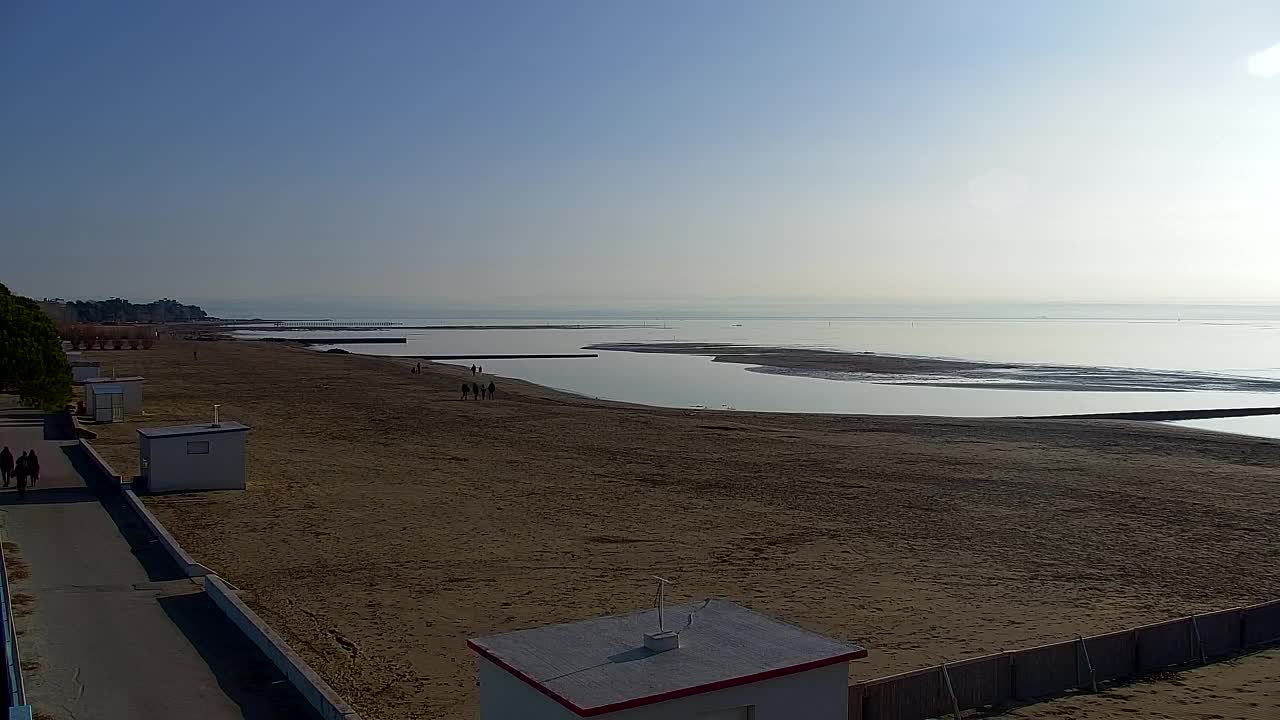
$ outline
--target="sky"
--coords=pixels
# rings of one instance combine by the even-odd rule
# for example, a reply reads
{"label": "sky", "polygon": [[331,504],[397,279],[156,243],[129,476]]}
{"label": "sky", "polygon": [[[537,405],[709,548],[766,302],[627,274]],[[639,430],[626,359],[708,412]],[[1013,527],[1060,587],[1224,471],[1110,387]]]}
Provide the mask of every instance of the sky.
{"label": "sky", "polygon": [[1280,302],[1280,2],[1264,1],[824,2],[753,0],[466,2],[221,2],[6,0],[0,14],[0,281],[28,295],[219,301],[270,298],[390,298],[423,304],[603,307],[789,302]]}

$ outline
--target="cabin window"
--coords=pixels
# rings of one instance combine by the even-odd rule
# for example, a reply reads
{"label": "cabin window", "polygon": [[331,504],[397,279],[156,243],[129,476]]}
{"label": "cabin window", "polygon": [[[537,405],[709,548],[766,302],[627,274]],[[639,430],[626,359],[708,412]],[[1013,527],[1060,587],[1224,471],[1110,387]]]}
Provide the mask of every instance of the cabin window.
{"label": "cabin window", "polygon": [[697,715],[698,720],[755,720],[755,706],[740,706],[740,707],[704,712]]}
{"label": "cabin window", "polygon": [[210,450],[210,445],[208,441],[188,441],[186,444],[186,452],[188,455],[209,454]]}

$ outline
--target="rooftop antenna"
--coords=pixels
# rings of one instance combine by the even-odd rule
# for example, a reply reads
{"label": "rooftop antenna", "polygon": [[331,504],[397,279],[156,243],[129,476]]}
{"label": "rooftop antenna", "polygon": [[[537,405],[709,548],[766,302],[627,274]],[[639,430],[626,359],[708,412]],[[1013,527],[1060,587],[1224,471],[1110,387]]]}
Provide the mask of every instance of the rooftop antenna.
{"label": "rooftop antenna", "polygon": [[644,633],[644,647],[655,653],[660,653],[679,648],[680,644],[679,632],[666,630],[664,620],[665,588],[672,582],[656,575],[650,576],[658,582],[655,597],[655,607],[657,612],[658,626],[657,632]]}
{"label": "rooftop antenna", "polygon": [[658,625],[658,630],[660,634],[666,632],[664,625],[664,609],[665,587],[672,583],[668,580],[655,575],[652,578],[658,581],[655,599],[655,605],[657,613]]}
{"label": "rooftop antenna", "polygon": [[219,410],[221,406],[220,404],[213,404],[213,422],[211,427],[220,427]]}

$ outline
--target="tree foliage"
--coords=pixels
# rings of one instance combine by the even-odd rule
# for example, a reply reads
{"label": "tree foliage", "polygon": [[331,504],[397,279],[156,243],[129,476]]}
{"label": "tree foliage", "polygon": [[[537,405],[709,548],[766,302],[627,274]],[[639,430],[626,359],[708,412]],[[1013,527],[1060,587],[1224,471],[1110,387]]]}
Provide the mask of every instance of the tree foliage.
{"label": "tree foliage", "polygon": [[14,392],[23,403],[49,410],[60,409],[71,400],[72,373],[57,330],[53,322],[34,301],[11,293],[4,285],[0,283],[0,392]]}
{"label": "tree foliage", "polygon": [[94,301],[73,301],[66,303],[81,323],[152,323],[183,322],[207,319],[209,315],[197,305],[185,305],[174,300],[166,298],[143,304],[134,303],[118,298],[111,298],[106,300]]}

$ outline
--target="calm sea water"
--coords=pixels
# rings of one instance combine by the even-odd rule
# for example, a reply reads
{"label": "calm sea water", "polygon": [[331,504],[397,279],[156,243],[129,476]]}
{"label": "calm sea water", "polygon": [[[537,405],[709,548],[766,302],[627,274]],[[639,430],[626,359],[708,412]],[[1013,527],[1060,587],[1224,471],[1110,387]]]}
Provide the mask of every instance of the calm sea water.
{"label": "calm sea water", "polygon": [[[1254,320],[1179,321],[1175,320],[743,319],[648,321],[645,327],[573,329],[388,330],[378,334],[408,337],[407,345],[345,344],[347,351],[384,355],[538,353],[573,353],[592,343],[678,341],[774,345],[974,360],[1214,372],[1233,375],[1280,378],[1280,321]],[[708,357],[601,351],[597,359],[478,360],[488,374],[522,379],[591,397],[662,406],[798,412],[1003,416],[1280,405],[1280,395],[1224,392],[1085,392],[905,386],[748,372],[743,365],[712,362]],[[1280,418],[1191,421],[1188,425],[1280,437]],[[514,324],[506,320],[397,320],[404,325],[477,325]],[[517,321],[529,325],[574,322],[558,319]]]}

